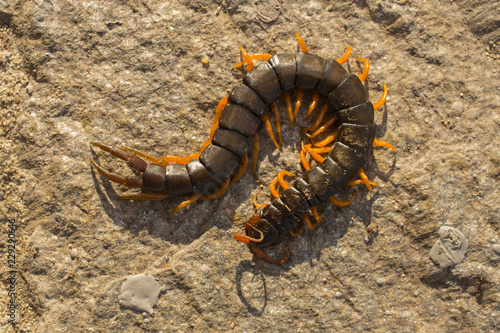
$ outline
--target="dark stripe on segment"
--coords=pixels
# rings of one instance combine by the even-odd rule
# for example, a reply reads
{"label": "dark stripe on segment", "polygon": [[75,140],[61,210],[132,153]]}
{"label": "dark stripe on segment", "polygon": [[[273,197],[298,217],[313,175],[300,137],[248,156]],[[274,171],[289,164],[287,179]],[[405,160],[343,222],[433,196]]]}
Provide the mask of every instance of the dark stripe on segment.
{"label": "dark stripe on segment", "polygon": [[245,136],[250,137],[255,133],[260,123],[260,119],[254,114],[245,108],[241,106],[234,104],[228,104],[222,111],[219,121],[219,127],[228,129],[233,130]]}
{"label": "dark stripe on segment", "polygon": [[295,54],[278,54],[269,59],[269,62],[275,71],[279,80],[283,92],[295,88],[296,70],[297,72]]}
{"label": "dark stripe on segment", "polygon": [[320,81],[317,85],[315,89],[317,92],[323,95],[326,95],[334,89],[338,87],[348,76],[348,72],[336,61],[331,59],[327,59],[326,62],[325,70],[322,77]]}
{"label": "dark stripe on segment", "polygon": [[372,147],[375,134],[375,127],[372,125],[362,125],[346,124],[342,124],[339,128],[337,138],[338,142],[343,143],[352,148],[363,151],[365,153]]}
{"label": "dark stripe on segment", "polygon": [[287,188],[280,196],[280,198],[285,205],[290,209],[293,214],[300,217],[307,213],[310,209],[310,206],[305,196],[296,189],[292,187]]}
{"label": "dark stripe on segment", "polygon": [[243,83],[253,89],[267,105],[271,104],[275,100],[276,100],[281,93],[282,92],[280,83],[276,74],[269,62],[265,62],[260,64],[248,73],[243,79]]}
{"label": "dark stripe on segment", "polygon": [[332,158],[341,168],[345,170],[347,175],[349,178],[355,174],[365,163],[365,155],[361,151],[355,150],[340,142],[336,142],[328,156]]}
{"label": "dark stripe on segment", "polygon": [[268,106],[259,96],[256,92],[246,85],[241,83],[234,88],[229,95],[228,99],[228,103],[238,105],[245,108],[253,113],[259,117],[264,113]]}
{"label": "dark stripe on segment", "polygon": [[295,215],[282,201],[280,196],[272,201],[272,205],[273,205],[282,212],[291,223],[292,224],[292,228],[296,225],[302,223],[301,221],[301,217]]}
{"label": "dark stripe on segment", "polygon": [[247,153],[250,147],[251,138],[243,135],[235,131],[222,128],[218,128],[214,133],[212,139],[212,143],[225,148],[237,155],[239,157],[240,157]]}
{"label": "dark stripe on segment", "polygon": [[353,74],[349,74],[345,80],[335,89],[328,93],[327,98],[328,96],[329,105],[333,111],[336,111],[349,108],[363,103],[368,100],[368,96],[366,91],[362,83],[357,76]]}
{"label": "dark stripe on segment", "polygon": [[212,144],[210,144],[201,154],[199,158],[200,161],[215,177],[221,183],[228,179],[235,171],[240,165],[239,161],[239,157],[228,150],[222,147]]}
{"label": "dark stripe on segment", "polygon": [[202,163],[197,159],[193,159],[186,165],[193,188],[195,193],[200,195],[207,194],[214,192],[220,188],[220,183]]}
{"label": "dark stripe on segment", "polygon": [[374,111],[373,104],[369,101],[358,105],[347,109],[341,110],[336,113],[337,118],[340,123],[344,123],[362,125],[373,125],[374,121]]}
{"label": "dark stripe on segment", "polygon": [[293,184],[292,186],[302,193],[307,200],[311,206],[316,206],[318,205],[320,201],[313,191],[308,183],[301,178],[298,178]]}
{"label": "dark stripe on segment", "polygon": [[165,191],[169,196],[178,196],[192,194],[194,190],[189,175],[186,165],[178,164],[169,164],[166,168]]}
{"label": "dark stripe on segment", "polygon": [[299,53],[296,55],[297,69],[297,73],[295,86],[298,88],[314,90],[321,79],[325,70],[326,59],[319,56],[307,53]]}
{"label": "dark stripe on segment", "polygon": [[261,213],[261,217],[271,223],[276,230],[278,230],[280,234],[287,232],[291,229],[291,224],[287,218],[284,213],[283,213],[277,208],[274,205],[270,204],[263,208]]}

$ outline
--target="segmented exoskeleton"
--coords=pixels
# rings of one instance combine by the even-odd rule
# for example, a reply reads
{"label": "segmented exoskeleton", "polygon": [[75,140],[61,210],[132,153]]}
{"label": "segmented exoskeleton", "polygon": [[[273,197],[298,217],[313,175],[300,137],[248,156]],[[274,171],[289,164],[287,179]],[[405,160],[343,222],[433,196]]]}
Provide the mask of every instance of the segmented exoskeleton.
{"label": "segmented exoskeleton", "polygon": [[[221,196],[230,184],[242,176],[248,165],[247,155],[254,140],[254,172],[259,148],[258,130],[261,120],[265,124],[269,134],[277,147],[270,121],[265,112],[270,108],[275,119],[280,143],[281,137],[279,114],[275,101],[280,96],[284,97],[291,126],[295,120],[300,107],[304,90],[314,91],[308,114],[312,112],[321,96],[326,96],[326,102],[321,109],[316,122],[309,130],[314,133],[306,134],[313,144],[302,145],[301,160],[306,172],[300,177],[296,177],[290,187],[282,177],[294,175],[285,171],[281,172],[270,187],[276,199],[264,207],[260,215],[253,216],[246,224],[246,235],[235,235],[234,238],[250,245],[258,255],[272,263],[279,264],[285,262],[289,255],[287,250],[278,244],[286,233],[296,234],[304,222],[313,230],[309,216],[313,215],[318,223],[320,219],[317,209],[318,202],[330,199],[334,204],[345,205],[351,203],[335,199],[333,195],[345,186],[363,183],[368,187],[376,184],[368,180],[362,169],[372,144],[394,148],[386,143],[375,139],[374,111],[384,104],[387,92],[384,84],[384,95],[377,103],[372,104],[362,83],[367,77],[369,67],[367,59],[359,58],[364,64],[363,72],[358,76],[348,73],[342,66],[350,56],[351,49],[347,48],[346,55],[336,60],[326,59],[308,53],[307,48],[297,33],[297,37],[302,52],[295,54],[255,54],[250,56],[242,49],[244,61],[235,67],[246,63],[248,72],[240,83],[218,105],[209,140],[202,146],[200,153],[192,154],[185,158],[168,155],[160,158],[129,148],[120,149],[94,142],[90,143],[126,161],[132,167],[142,172],[142,177],[126,177],[109,172],[91,160],[94,167],[108,179],[130,187],[138,187],[144,189],[142,194],[121,196],[121,198],[158,200],[176,196],[191,195],[189,199],[181,203],[171,214],[201,198],[212,199]],[[282,260],[271,259],[261,248],[278,246],[287,252]],[[313,138],[337,121],[340,125],[337,131],[320,142],[314,142]],[[312,169],[305,156],[307,152],[320,164]],[[296,90],[297,99],[294,112],[289,94],[290,90]],[[275,186],[278,181],[284,189],[280,196],[277,192]],[[319,128],[328,110],[330,118]],[[351,180],[356,173],[361,174],[362,180]],[[253,62],[257,59],[264,61],[254,68]],[[324,158],[321,153],[329,153]]]}

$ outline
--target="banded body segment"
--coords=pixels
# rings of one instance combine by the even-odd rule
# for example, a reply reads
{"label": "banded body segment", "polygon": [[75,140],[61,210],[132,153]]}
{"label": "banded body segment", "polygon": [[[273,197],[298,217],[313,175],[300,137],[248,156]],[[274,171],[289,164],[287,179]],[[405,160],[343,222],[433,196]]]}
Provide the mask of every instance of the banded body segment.
{"label": "banded body segment", "polygon": [[314,90],[323,77],[325,70],[325,66],[326,62],[324,58],[312,54],[306,53],[299,53],[296,55],[297,69],[295,88],[299,89],[303,89]]}
{"label": "banded body segment", "polygon": [[256,92],[266,105],[267,106],[277,99],[282,92],[278,77],[273,69],[271,64],[268,61],[260,64],[251,71],[244,76],[243,83]]}
{"label": "banded body segment", "polygon": [[230,151],[224,148],[214,144],[210,144],[201,154],[199,160],[212,174],[221,184],[236,173],[240,164],[240,160],[239,157]]}
{"label": "banded body segment", "polygon": [[281,85],[282,91],[287,91],[295,88],[295,82],[297,70],[297,66],[295,56],[294,54],[278,54],[269,59],[269,64],[271,65],[275,72]]}

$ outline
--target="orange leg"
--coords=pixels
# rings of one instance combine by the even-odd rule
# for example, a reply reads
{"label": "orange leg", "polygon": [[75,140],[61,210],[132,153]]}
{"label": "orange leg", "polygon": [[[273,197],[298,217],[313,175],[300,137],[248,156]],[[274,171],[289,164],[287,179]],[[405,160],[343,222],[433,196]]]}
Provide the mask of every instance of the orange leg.
{"label": "orange leg", "polygon": [[370,69],[368,60],[364,58],[358,57],[357,58],[358,60],[364,63],[364,67],[362,72],[358,77],[361,82],[365,81],[368,76],[369,69]]}
{"label": "orange leg", "polygon": [[[243,47],[240,47],[240,49],[243,59],[243,63],[246,63],[247,67],[247,72],[251,71],[254,67],[255,67],[251,58],[246,52]],[[239,66],[237,64],[235,68]]]}
{"label": "orange leg", "polygon": [[138,200],[163,200],[169,198],[169,197],[166,193],[162,192],[163,193],[142,193],[125,195],[119,196],[119,199]]}
{"label": "orange leg", "polygon": [[253,242],[262,242],[263,238],[264,240],[264,235],[262,231],[259,230],[252,225],[247,222],[246,227],[246,228],[250,228],[256,231],[260,234],[260,238],[258,239],[250,237],[246,235],[237,234],[233,235],[233,238],[237,240],[246,244],[250,244],[251,240]]}
{"label": "orange leg", "polygon": [[[251,60],[261,60],[265,61],[269,60],[272,56],[271,54],[263,53],[257,53],[259,54],[255,54],[248,56],[250,59]],[[233,67],[233,69],[235,69],[241,66],[246,63],[246,60],[244,60]],[[246,55],[246,52],[245,53]]]}
{"label": "orange leg", "polygon": [[248,154],[246,154],[242,156],[240,160],[241,164],[241,166],[238,172],[231,180],[231,181],[230,185],[234,183],[242,177],[246,171],[249,163]]}
{"label": "orange leg", "polygon": [[385,104],[387,98],[388,92],[387,87],[385,83],[383,83],[383,94],[381,98],[375,103],[373,105],[375,111],[379,109],[383,104]]}
{"label": "orange leg", "polygon": [[282,137],[281,132],[281,127],[280,120],[279,109],[275,101],[270,104],[270,108],[274,118],[278,136],[279,140],[281,145],[283,145]]}
{"label": "orange leg", "polygon": [[228,179],[222,183],[220,188],[216,193],[203,197],[202,200],[210,200],[215,199],[220,197],[226,192],[230,185],[230,179]]}
{"label": "orange leg", "polygon": [[307,151],[303,142],[301,142],[301,147],[300,158],[303,166],[306,171],[310,170],[311,168],[311,166],[309,162],[308,162],[306,157],[305,154]]}
{"label": "orange leg", "polygon": [[306,119],[309,119],[310,114],[312,113],[316,106],[319,99],[320,95],[318,92],[314,92],[311,102],[309,106],[308,113],[307,111]]}
{"label": "orange leg", "polygon": [[295,122],[297,117],[297,116],[301,106],[303,95],[303,89],[297,89],[296,94],[296,99],[295,106],[294,116],[293,118]]}
{"label": "orange leg", "polygon": [[337,135],[337,132],[335,132],[329,135],[323,140],[319,142],[315,142],[315,141],[311,139],[312,144],[317,147],[324,147],[336,139]]}
{"label": "orange leg", "polygon": [[184,201],[177,206],[168,216],[168,218],[170,218],[177,212],[181,209],[190,205],[198,200],[201,196],[202,195],[197,194],[193,194],[189,199]]}
{"label": "orange leg", "polygon": [[381,140],[374,139],[373,144],[375,146],[381,146],[391,148],[395,153],[396,151],[396,150],[394,146],[384,141],[379,141]]}
{"label": "orange leg", "polygon": [[275,135],[274,137],[272,126],[269,117],[265,114],[263,114],[260,118],[264,123],[267,131],[272,141],[279,150],[279,146],[277,142],[276,143]]}
{"label": "orange leg", "polygon": [[338,206],[344,207],[351,204],[355,194],[355,191],[354,191],[351,196],[349,200],[347,201],[342,201],[337,199],[333,196],[330,197],[329,200],[332,203]]}
{"label": "orange leg", "polygon": [[349,46],[345,48],[346,51],[342,57],[338,59],[336,59],[337,62],[342,65],[342,64],[346,63],[349,58],[351,55],[352,51],[352,47]]}
{"label": "orange leg", "polygon": [[305,223],[310,230],[314,230],[316,228],[317,224],[317,223],[313,225],[312,225],[309,215],[309,213],[307,213],[303,215],[303,218]]}
{"label": "orange leg", "polygon": [[379,185],[375,183],[370,181],[365,173],[362,168],[358,171],[358,173],[362,179],[360,180],[351,180],[347,185],[351,186],[354,185],[365,184],[367,187],[370,192],[371,190],[371,185],[376,186],[378,186]]}
{"label": "orange leg", "polygon": [[273,196],[277,198],[279,195],[278,191],[276,189],[276,185],[278,181],[279,183],[284,190],[288,189],[289,187],[288,183],[284,180],[284,175],[294,177],[296,176],[294,174],[284,170],[280,172],[279,172],[276,178],[271,182],[270,186],[270,190]]}
{"label": "orange leg", "polygon": [[257,132],[252,136],[253,144],[254,142],[253,149],[253,174],[256,174],[257,163],[258,161],[258,156],[260,148],[260,138]]}
{"label": "orange leg", "polygon": [[293,111],[291,98],[289,92],[287,91],[288,92],[284,92],[283,97],[284,100],[286,105],[288,117],[289,117],[289,128],[290,130],[294,122]]}
{"label": "orange leg", "polygon": [[292,232],[294,231],[290,230],[290,235],[294,237],[299,236],[301,233],[303,229],[303,225],[302,225],[299,230],[298,232]]}
{"label": "orange leg", "polygon": [[301,34],[297,33],[296,34],[297,41],[300,46],[302,52],[307,53],[309,52],[307,47],[306,45],[300,36],[300,35]]}
{"label": "orange leg", "polygon": [[338,118],[334,115],[325,122],[324,125],[323,125],[313,133],[312,134],[304,133],[307,137],[312,138],[313,138],[323,132],[328,128],[334,124],[337,119]]}
{"label": "orange leg", "polygon": [[312,210],[311,208],[314,217],[317,223],[321,223],[320,222],[322,218],[322,213],[320,216],[318,213],[317,208],[319,207],[315,206],[312,206]]}
{"label": "orange leg", "polygon": [[328,105],[326,102],[321,108],[317,119],[313,126],[308,128],[304,128],[304,130],[309,131],[314,131],[321,123],[328,109]]}
{"label": "orange leg", "polygon": [[258,204],[257,201],[257,192],[254,196],[253,203],[256,209],[261,209],[267,206],[267,204]]}
{"label": "orange leg", "polygon": [[203,152],[206,147],[210,144],[214,133],[218,127],[219,120],[221,113],[223,109],[227,104],[228,96],[224,98],[219,102],[215,113],[213,125],[210,132],[209,138],[202,146],[199,153]]}
{"label": "orange leg", "polygon": [[157,164],[167,167],[170,163],[166,161],[161,158],[155,156],[135,149],[124,146],[122,148],[126,150],[131,152],[136,155],[143,158],[148,161]]}

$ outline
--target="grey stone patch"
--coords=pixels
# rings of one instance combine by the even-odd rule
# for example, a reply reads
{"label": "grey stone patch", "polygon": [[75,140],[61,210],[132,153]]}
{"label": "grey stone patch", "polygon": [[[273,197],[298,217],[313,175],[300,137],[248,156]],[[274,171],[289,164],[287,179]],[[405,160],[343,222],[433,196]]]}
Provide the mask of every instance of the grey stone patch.
{"label": "grey stone patch", "polygon": [[500,244],[496,244],[492,246],[493,251],[496,256],[500,256]]}
{"label": "grey stone patch", "polygon": [[156,281],[154,277],[141,274],[129,276],[126,282],[122,285],[119,297],[119,302],[120,306],[140,312],[146,312],[153,316],[153,307],[157,304],[160,294],[166,290],[166,287],[160,287],[160,284]]}
{"label": "grey stone patch", "polygon": [[440,237],[433,246],[429,254],[430,258],[437,267],[442,268],[452,267],[461,263],[465,258],[469,243],[462,232],[452,227],[444,226],[438,230]]}

